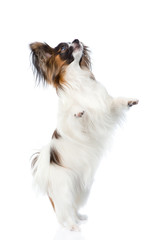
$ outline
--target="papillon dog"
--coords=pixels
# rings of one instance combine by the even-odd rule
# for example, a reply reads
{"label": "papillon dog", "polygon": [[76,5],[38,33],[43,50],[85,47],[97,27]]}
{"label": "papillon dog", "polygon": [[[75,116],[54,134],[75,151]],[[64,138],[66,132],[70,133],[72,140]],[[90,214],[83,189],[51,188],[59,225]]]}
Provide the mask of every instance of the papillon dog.
{"label": "papillon dog", "polygon": [[[96,80],[91,70],[91,62],[88,48],[81,42],[77,38],[71,43],[61,43],[54,48],[45,43],[37,42],[30,44],[31,53],[34,70],[37,79],[45,84],[50,84],[55,88],[59,99],[59,106],[57,127],[53,134],[49,144],[45,145],[32,159],[33,182],[38,186],[41,191],[47,194],[54,209],[59,223],[71,230],[78,231],[80,222],[87,219],[87,216],[79,213],[80,208],[85,204],[88,197],[93,182],[94,176],[100,162],[103,152],[107,149],[108,141],[112,138],[113,132],[117,124],[122,120],[125,113],[132,106],[138,104],[138,100],[119,97],[115,98],[109,95],[104,86]],[[48,107],[52,108],[53,103]]]}

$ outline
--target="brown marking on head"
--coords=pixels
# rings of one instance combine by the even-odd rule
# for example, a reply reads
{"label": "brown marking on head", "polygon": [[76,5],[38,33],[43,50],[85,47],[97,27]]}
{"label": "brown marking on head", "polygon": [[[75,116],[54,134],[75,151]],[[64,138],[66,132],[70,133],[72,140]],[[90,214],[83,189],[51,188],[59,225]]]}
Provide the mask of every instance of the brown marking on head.
{"label": "brown marking on head", "polygon": [[[39,81],[40,82],[42,80],[44,84],[47,83],[52,85],[57,89],[61,88],[62,90],[64,85],[67,85],[67,82],[65,80],[65,74],[67,66],[74,61],[73,53],[74,49],[73,44],[69,45],[68,43],[60,43],[57,47],[53,48],[51,47],[47,44],[45,43],[35,42],[31,44],[30,45],[31,53],[32,57],[32,61],[34,68],[34,72],[36,73],[36,77]],[[82,56],[79,62],[79,64],[82,69],[87,68],[91,73],[91,64],[88,47],[84,45],[83,46],[83,51]],[[94,79],[93,74],[91,74],[91,78]]]}
{"label": "brown marking on head", "polygon": [[52,73],[52,78],[54,86],[56,89],[61,88],[62,88],[64,87],[62,86],[67,84],[64,77],[66,64],[65,60],[62,60],[60,56],[61,55],[57,55],[55,58],[54,67],[55,65],[55,71],[54,76]]}
{"label": "brown marking on head", "polygon": [[32,61],[34,68],[34,72],[36,73],[36,77],[39,81],[40,82],[42,80],[44,84],[47,83],[53,85],[56,89],[61,88],[63,88],[63,85],[67,85],[66,84],[64,77],[65,71],[66,66],[70,64],[74,59],[72,55],[73,50],[74,49],[67,44],[68,43],[63,43],[59,44],[56,48],[51,48],[48,44],[44,43],[35,42],[35,43],[30,44],[31,53],[32,57]]}
{"label": "brown marking on head", "polygon": [[61,138],[61,136],[57,130],[58,129],[56,129],[53,134],[52,136],[52,140],[53,138],[57,139]]}

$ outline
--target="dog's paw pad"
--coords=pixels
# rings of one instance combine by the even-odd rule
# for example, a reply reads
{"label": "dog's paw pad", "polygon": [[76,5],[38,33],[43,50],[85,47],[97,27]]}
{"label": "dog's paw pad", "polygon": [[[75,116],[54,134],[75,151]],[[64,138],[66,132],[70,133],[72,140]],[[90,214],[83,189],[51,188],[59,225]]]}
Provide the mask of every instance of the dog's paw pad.
{"label": "dog's paw pad", "polygon": [[73,115],[77,118],[81,118],[84,114],[86,112],[83,111],[81,112],[77,113],[79,114],[75,114]]}
{"label": "dog's paw pad", "polygon": [[133,105],[137,105],[139,102],[139,100],[135,99],[136,100],[132,100],[128,101],[128,107],[132,107]]}

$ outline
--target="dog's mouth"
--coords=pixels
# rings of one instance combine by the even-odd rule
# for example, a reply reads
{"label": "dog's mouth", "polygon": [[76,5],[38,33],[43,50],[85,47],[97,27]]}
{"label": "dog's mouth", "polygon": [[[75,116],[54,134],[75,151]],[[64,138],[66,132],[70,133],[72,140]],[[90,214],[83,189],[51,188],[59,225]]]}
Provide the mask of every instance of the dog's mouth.
{"label": "dog's mouth", "polygon": [[79,44],[75,44],[74,49],[74,50],[77,49],[81,49],[81,45]]}

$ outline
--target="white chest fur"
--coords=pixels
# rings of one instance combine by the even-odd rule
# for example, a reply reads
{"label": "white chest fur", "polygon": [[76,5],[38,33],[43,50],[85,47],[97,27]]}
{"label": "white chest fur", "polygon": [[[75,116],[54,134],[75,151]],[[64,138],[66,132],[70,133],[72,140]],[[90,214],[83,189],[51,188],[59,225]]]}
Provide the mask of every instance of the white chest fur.
{"label": "white chest fur", "polygon": [[[83,71],[80,67],[76,67],[71,65],[67,70],[66,76],[67,84],[65,91],[59,93],[60,97],[59,105],[58,124],[58,129],[67,135],[73,137],[81,139],[83,135],[83,141],[89,137],[95,138],[95,132],[96,136],[104,134],[104,130],[107,126],[107,117],[110,113],[110,106],[112,99],[108,94],[105,88],[99,83],[91,78],[91,75],[89,71]],[[82,112],[84,112],[83,116],[79,118],[76,118],[75,115]]]}

